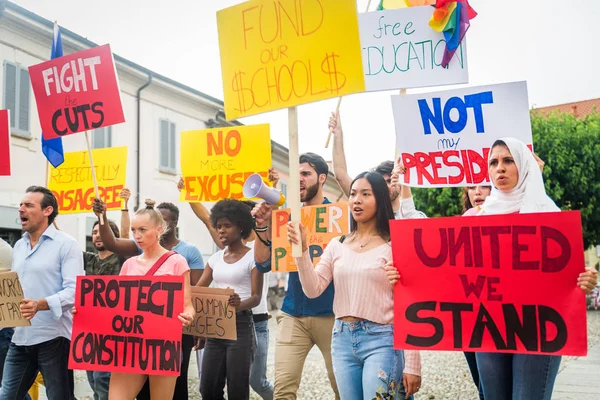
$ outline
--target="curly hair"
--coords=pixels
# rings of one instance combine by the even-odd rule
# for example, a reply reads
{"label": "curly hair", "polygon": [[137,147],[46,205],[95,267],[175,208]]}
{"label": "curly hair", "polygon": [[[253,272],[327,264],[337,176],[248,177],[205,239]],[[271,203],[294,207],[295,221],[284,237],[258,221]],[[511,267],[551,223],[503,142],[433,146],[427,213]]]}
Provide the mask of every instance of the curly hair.
{"label": "curly hair", "polygon": [[253,219],[248,205],[241,201],[233,199],[225,199],[219,201],[212,207],[210,216],[212,225],[216,230],[217,221],[222,218],[225,218],[237,226],[241,231],[241,235],[243,239],[247,239],[251,234],[253,226]]}

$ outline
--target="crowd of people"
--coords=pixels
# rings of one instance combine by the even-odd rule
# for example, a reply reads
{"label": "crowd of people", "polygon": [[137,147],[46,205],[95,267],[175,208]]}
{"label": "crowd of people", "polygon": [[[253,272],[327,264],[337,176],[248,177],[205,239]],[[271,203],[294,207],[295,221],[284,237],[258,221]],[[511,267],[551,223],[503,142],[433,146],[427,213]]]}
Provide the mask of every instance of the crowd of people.
{"label": "crowd of people", "polygon": [[[182,334],[182,361],[180,377],[136,375],[117,372],[87,372],[95,399],[188,399],[188,369],[191,352],[196,351],[201,395],[204,400],[223,399],[249,399],[250,387],[264,399],[296,399],[306,358],[315,344],[322,354],[332,391],[323,394],[322,399],[409,399],[422,388],[420,352],[394,349],[394,285],[402,285],[399,272],[393,264],[389,220],[404,218],[427,218],[415,207],[410,188],[400,184],[400,177],[405,171],[400,162],[387,161],[352,178],[347,171],[340,114],[332,114],[329,125],[333,133],[333,166],[337,182],[348,197],[351,221],[349,234],[332,239],[315,265],[309,256],[305,227],[288,226],[288,238],[291,244],[302,243],[302,256],[295,259],[299,271],[288,273],[285,296],[276,317],[277,323],[274,378],[267,377],[270,311],[277,311],[282,277],[271,272],[271,205],[223,198],[208,211],[202,203],[189,203],[194,213],[204,225],[219,249],[205,264],[197,247],[176,237],[180,211],[176,204],[147,202],[130,218],[128,207],[129,191],[124,190],[125,206],[122,211],[121,228],[107,219],[105,202],[96,198],[93,212],[108,223],[95,223],[91,234],[96,253],[83,252],[75,240],[57,228],[55,220],[60,211],[54,193],[41,186],[28,187],[18,210],[24,234],[12,249],[4,242],[0,242],[0,267],[17,272],[25,297],[20,306],[21,313],[32,325],[0,330],[0,400],[24,400],[41,373],[49,400],[74,399],[74,378],[68,365],[77,275],[170,276],[184,276],[184,311],[177,316],[183,327],[192,322],[191,286],[234,289],[228,303],[236,309],[237,340],[204,339]],[[560,211],[545,192],[541,171],[544,164],[520,141],[507,137],[492,144],[488,162],[491,185],[465,188],[462,200],[466,216]],[[561,360],[558,356],[488,353],[464,353],[481,400],[532,399],[549,400]],[[304,207],[331,203],[322,190],[330,172],[326,160],[312,152],[300,156],[300,197]],[[577,285],[587,293],[597,285],[597,272],[588,270],[580,275]],[[277,186],[278,171],[270,170],[270,180]]]}

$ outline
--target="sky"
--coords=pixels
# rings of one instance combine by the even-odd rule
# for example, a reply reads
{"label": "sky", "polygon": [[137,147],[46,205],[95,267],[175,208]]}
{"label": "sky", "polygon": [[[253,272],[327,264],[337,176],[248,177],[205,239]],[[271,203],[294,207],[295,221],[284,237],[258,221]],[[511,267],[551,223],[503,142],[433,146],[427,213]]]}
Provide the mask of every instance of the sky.
{"label": "sky", "polygon": [[[479,14],[472,22],[467,35],[469,86],[473,86],[527,80],[530,107],[540,107],[600,97],[600,53],[597,41],[600,36],[600,1],[596,0],[470,0],[470,4]],[[12,0],[19,5],[99,44],[110,43],[113,52],[154,71],[223,100],[216,15],[219,10],[242,2],[238,0],[180,0],[167,2],[159,0],[105,0],[98,2],[75,0]],[[390,96],[397,91],[355,94],[344,99],[340,108],[349,173],[355,175],[393,157],[395,144],[394,124]],[[298,107],[299,119],[299,152],[311,151],[321,155],[327,160],[331,160],[331,148],[325,149],[329,114],[336,108],[337,98]],[[288,143],[287,109],[238,119],[245,124],[271,123],[271,139],[287,147]],[[358,11],[365,11],[368,0],[357,0]],[[448,86],[442,88],[428,88],[419,92],[453,88]],[[377,0],[373,0],[370,9],[375,9]],[[408,90],[409,95],[417,90]]]}

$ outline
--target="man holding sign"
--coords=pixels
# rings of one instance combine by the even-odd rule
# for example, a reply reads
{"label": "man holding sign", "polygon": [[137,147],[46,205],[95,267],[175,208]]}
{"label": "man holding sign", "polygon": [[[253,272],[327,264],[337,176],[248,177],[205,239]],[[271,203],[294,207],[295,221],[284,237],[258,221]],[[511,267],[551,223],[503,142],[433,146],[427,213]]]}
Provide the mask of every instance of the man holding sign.
{"label": "man holding sign", "polygon": [[[76,241],[65,233],[57,230],[51,225],[59,211],[56,198],[46,187],[33,186],[29,188],[19,207],[19,215],[25,235],[16,243],[13,253],[13,271],[17,272],[25,297],[20,307],[21,314],[32,322],[30,327],[16,327],[7,356],[0,395],[2,399],[23,399],[40,371],[43,377],[49,399],[73,399],[74,381],[68,369],[69,350],[72,326],[72,316],[71,309],[74,303],[76,277],[84,274],[82,253]],[[26,297],[35,295],[37,299]]]}

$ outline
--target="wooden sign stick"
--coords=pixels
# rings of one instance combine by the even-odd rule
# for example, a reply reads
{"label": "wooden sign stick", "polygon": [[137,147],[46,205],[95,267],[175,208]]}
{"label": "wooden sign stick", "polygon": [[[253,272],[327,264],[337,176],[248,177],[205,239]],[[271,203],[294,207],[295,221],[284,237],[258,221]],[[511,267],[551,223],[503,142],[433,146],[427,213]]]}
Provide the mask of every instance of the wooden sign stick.
{"label": "wooden sign stick", "polygon": [[[100,198],[96,173],[91,146],[90,141],[89,134],[87,130],[85,132],[87,148],[90,160],[90,164],[94,186],[96,198]],[[104,221],[103,216],[101,213],[99,216],[100,225],[104,225]]]}
{"label": "wooden sign stick", "polygon": [[[298,232],[299,222],[301,218],[300,191],[299,159],[298,136],[298,116],[296,107],[289,107],[288,111],[289,137],[289,171],[288,194],[287,200],[291,213],[291,221]],[[296,245],[292,244],[292,257],[302,257],[302,248],[301,237]]]}
{"label": "wooden sign stick", "polygon": [[[332,129],[329,129],[329,131],[325,146],[325,148],[328,148],[331,138],[332,134]],[[343,96],[341,96],[338,101],[335,111],[336,115],[338,113],[340,108]],[[367,4],[365,12],[368,12],[370,5],[372,0],[369,0]]]}

